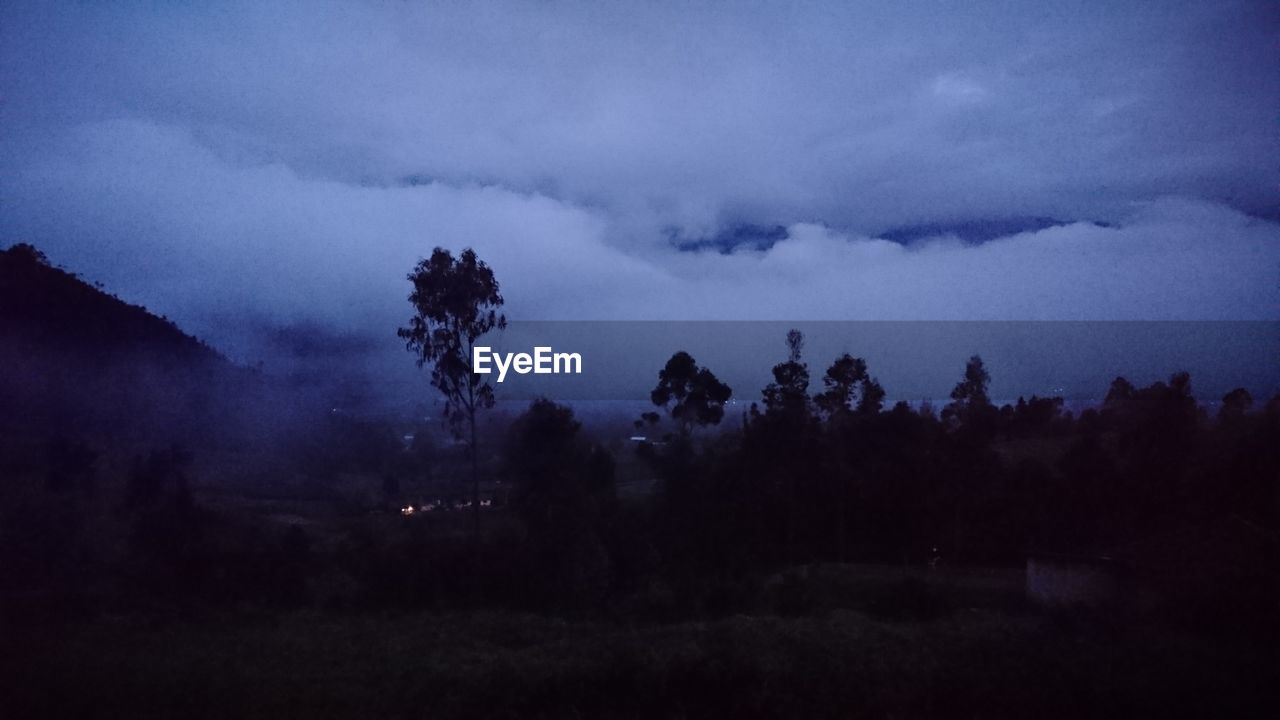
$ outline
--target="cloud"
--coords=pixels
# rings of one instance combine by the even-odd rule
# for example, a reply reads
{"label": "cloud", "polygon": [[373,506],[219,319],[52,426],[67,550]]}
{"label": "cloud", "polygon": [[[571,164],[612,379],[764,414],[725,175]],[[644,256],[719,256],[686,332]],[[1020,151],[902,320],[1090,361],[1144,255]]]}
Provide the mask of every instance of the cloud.
{"label": "cloud", "polygon": [[[1099,4],[1065,11],[1004,4],[868,3],[744,8],[731,13],[711,5],[486,4],[483,8],[419,4],[233,4],[214,7],[64,5],[5,7],[0,18],[0,163],[0,228],[6,241],[33,240],[57,260],[233,349],[262,326],[320,321],[374,336],[404,319],[405,272],[434,246],[474,247],[499,273],[513,318],[851,319],[1280,318],[1277,224],[1248,216],[1273,212],[1280,142],[1273,113],[1280,95],[1270,6],[1260,3],[1182,2],[1176,8]],[[1068,223],[971,247],[944,237],[906,247],[874,238],[892,227],[1011,217],[1051,217]],[[787,227],[787,237],[766,251],[677,252],[669,239],[709,237],[742,223]]]}
{"label": "cloud", "polygon": [[1008,3],[946,5],[907,2],[754,6],[731,11],[711,5],[486,4],[485,8],[424,4],[219,4],[217,8],[65,5],[9,8],[4,23],[4,124],[29,139],[69,123],[127,118],[180,127],[222,156],[248,163],[279,163],[306,177],[388,186],[411,175],[455,184],[497,184],[607,211],[615,244],[652,244],[663,226],[710,231],[724,222],[821,223],[873,235],[893,225],[1009,214],[1117,220],[1130,202],[1174,194],[1203,197],[1260,212],[1272,203],[1280,172],[1266,159],[1280,154],[1274,116],[1280,89],[1275,72],[1274,9],[1263,3],[1096,4],[1055,11]]}
{"label": "cloud", "polygon": [[682,252],[675,249],[631,251],[611,243],[606,212],[496,186],[431,184],[396,188],[363,187],[300,175],[282,165],[239,165],[221,158],[178,129],[130,120],[80,126],[59,152],[18,168],[22,183],[9,183],[1,226],[6,237],[34,239],[55,259],[232,347],[260,325],[327,322],[352,332],[390,333],[407,312],[405,273],[435,246],[474,247],[498,272],[512,319],[1274,319],[1280,317],[1280,226],[1207,201],[1173,197],[1134,205],[1121,223],[1106,227],[1084,222],[1006,237],[975,246],[944,236],[906,245],[799,222],[768,250]]}

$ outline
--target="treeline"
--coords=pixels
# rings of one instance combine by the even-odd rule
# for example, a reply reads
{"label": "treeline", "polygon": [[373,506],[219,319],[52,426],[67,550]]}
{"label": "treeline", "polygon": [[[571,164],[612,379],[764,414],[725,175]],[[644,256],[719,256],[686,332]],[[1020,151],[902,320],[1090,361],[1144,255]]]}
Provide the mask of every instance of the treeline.
{"label": "treeline", "polygon": [[[225,384],[180,382],[182,393],[143,393],[123,406],[162,428],[124,433],[98,407],[121,408],[97,397],[96,382],[126,392],[139,385],[108,374],[94,381],[50,372],[22,350],[53,344],[56,358],[77,357],[77,308],[153,330],[158,322],[54,269],[32,248],[20,246],[0,255],[1,298],[11,310],[49,293],[50,306],[0,325],[21,362],[0,389],[11,431],[0,436],[0,602],[102,606],[103,599],[340,607],[471,607],[489,605],[581,611],[626,605],[666,614],[732,608],[780,570],[819,563],[1018,565],[1032,552],[1095,557],[1138,544],[1174,555],[1197,543],[1208,564],[1276,572],[1230,539],[1201,544],[1190,530],[1230,525],[1274,557],[1280,523],[1280,397],[1258,406],[1243,388],[1228,393],[1212,414],[1197,402],[1185,372],[1141,388],[1117,377],[1100,406],[1073,417],[1058,398],[1033,397],[997,408],[989,396],[990,373],[977,355],[962,368],[948,404],[940,408],[893,404],[865,360],[847,354],[811,368],[800,332],[789,333],[769,383],[746,412],[725,416],[732,390],[687,353],[677,352],[658,372],[650,411],[635,422],[651,441],[613,454],[587,436],[570,407],[538,399],[496,439],[478,430],[477,417],[493,407],[493,390],[466,364],[472,342],[506,323],[494,274],[468,250],[458,259],[440,248],[412,272],[414,316],[400,334],[443,396],[455,443],[438,448],[420,431],[409,448],[394,428],[333,412],[273,411],[245,421],[275,395],[239,405]],[[398,508],[428,486],[467,511],[403,518]],[[620,499],[617,468],[639,461],[657,481],[654,493]],[[189,337],[151,332],[182,353],[224,362]],[[228,424],[254,442],[212,444]],[[24,408],[57,408],[45,424]],[[500,487],[482,513],[482,486]],[[221,495],[201,496],[196,477]],[[173,438],[193,438],[186,449],[168,444]],[[237,494],[258,496],[252,512]],[[260,511],[268,493],[279,508]]]}
{"label": "treeline", "polygon": [[[660,371],[650,399],[657,408],[635,422],[654,436],[666,419],[666,436],[638,448],[660,482],[650,503],[618,505],[609,464],[599,448],[585,448],[570,410],[545,400],[536,402],[513,429],[503,469],[516,488],[512,506],[521,521],[518,537],[504,557],[519,556],[530,575],[526,597],[538,597],[537,587],[578,587],[587,576],[598,587],[626,590],[650,577],[731,578],[814,562],[1018,564],[1032,551],[1096,555],[1121,543],[1148,542],[1178,528],[1209,525],[1227,518],[1274,545],[1280,505],[1280,398],[1256,412],[1245,389],[1231,391],[1214,418],[1197,404],[1186,373],[1141,389],[1118,377],[1101,407],[1074,417],[1064,411],[1062,399],[1033,397],[997,408],[988,395],[990,376],[980,357],[971,357],[945,408],[884,407],[887,394],[864,360],[847,354],[833,360],[817,382],[804,354],[804,336],[794,329],[786,337],[787,355],[772,368],[773,380],[741,418],[729,418],[724,433],[699,431],[722,423],[732,390],[686,352],[677,352]],[[438,247],[408,275],[414,316],[399,333],[449,405],[455,430],[469,423],[474,498],[479,495],[475,414],[492,406],[492,387],[470,370],[468,349],[488,331],[506,324],[494,271],[467,249],[458,257]]]}
{"label": "treeline", "polygon": [[[741,418],[723,418],[730,390],[686,353],[677,353],[662,370],[651,399],[666,412],[672,431],[638,449],[660,479],[657,494],[646,503],[619,507],[610,485],[609,463],[600,448],[572,451],[577,426],[569,408],[538,400],[514,428],[505,468],[518,489],[512,506],[524,519],[527,538],[544,562],[541,575],[568,579],[584,559],[607,568],[621,587],[648,573],[690,578],[733,577],[819,562],[1021,564],[1032,551],[1097,557],[1118,546],[1230,519],[1273,541],[1280,521],[1280,398],[1256,409],[1246,390],[1233,390],[1212,417],[1195,399],[1185,372],[1141,389],[1117,377],[1101,406],[1073,418],[1059,398],[1030,397],[998,408],[988,397],[989,373],[978,355],[969,360],[945,407],[884,406],[885,392],[862,359],[843,354],[821,375],[821,392],[810,394],[811,372],[803,357],[803,337],[794,330],[788,337],[789,355],[772,369],[774,380]],[[658,430],[662,416],[647,412],[636,425]],[[723,422],[722,433],[697,432]]]}
{"label": "treeline", "polygon": [[[987,395],[990,377],[980,357],[970,358],[945,407],[913,409],[904,402],[885,409],[885,392],[861,358],[841,355],[823,372],[820,392],[810,395],[811,371],[802,356],[803,337],[794,330],[788,337],[789,356],[773,368],[773,380],[735,428],[710,442],[698,443],[686,418],[699,417],[714,422],[704,369],[682,372],[674,394],[665,374],[653,399],[666,407],[679,430],[648,451],[663,480],[659,511],[671,556],[705,567],[742,567],[823,561],[919,562],[939,557],[961,563],[1017,563],[1030,551],[1091,553],[1183,526],[1229,515],[1275,532],[1280,501],[1280,398],[1257,411],[1243,388],[1228,393],[1214,418],[1196,402],[1187,373],[1141,389],[1117,377],[1100,407],[1072,417],[1059,398],[1030,397],[998,408]],[[688,357],[678,354],[668,366],[696,368]]]}
{"label": "treeline", "polygon": [[678,353],[661,369],[651,398],[657,410],[636,421],[652,440],[629,448],[659,481],[651,495],[619,498],[616,468],[636,458],[617,456],[588,437],[570,407],[540,398],[512,423],[482,464],[482,474],[506,488],[475,533],[470,512],[403,518],[398,511],[402,483],[434,475],[436,484],[465,477],[470,449],[405,448],[389,428],[332,417],[287,449],[293,458],[275,471],[305,479],[303,488],[341,488],[359,477],[378,486],[379,501],[335,503],[326,514],[287,527],[206,503],[191,487],[192,455],[176,447],[140,454],[122,468],[84,441],[55,437],[38,457],[9,455],[3,505],[4,588],[12,600],[32,591],[46,607],[51,594],[95,607],[104,600],[280,606],[445,608],[489,606],[580,612],[611,608],[668,616],[739,609],[779,571],[817,563],[842,562],[930,565],[1018,565],[1033,551],[1097,556],[1122,545],[1228,519],[1272,539],[1280,526],[1280,400],[1258,408],[1243,389],[1230,392],[1213,415],[1196,402],[1186,373],[1141,389],[1117,378],[1100,406],[1074,417],[1058,398],[1030,397],[999,408],[988,397],[990,377],[980,357],[969,359],[945,407],[885,406],[886,393],[864,360],[846,354],[833,360],[815,382],[795,331],[758,401],[738,416],[725,416],[731,390],[687,353]]}

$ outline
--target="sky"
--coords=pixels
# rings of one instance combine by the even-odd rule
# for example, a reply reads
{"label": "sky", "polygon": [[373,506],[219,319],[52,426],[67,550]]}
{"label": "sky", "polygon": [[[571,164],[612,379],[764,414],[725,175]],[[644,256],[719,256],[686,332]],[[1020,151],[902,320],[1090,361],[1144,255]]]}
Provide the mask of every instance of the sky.
{"label": "sky", "polygon": [[[252,359],[263,336],[284,327],[320,327],[394,341],[408,314],[406,272],[435,246],[475,249],[497,272],[512,320],[1280,320],[1280,6],[1273,2],[1165,2],[623,3],[5,3],[0,12],[0,243],[33,242],[56,263],[169,317],[239,359]],[[1009,233],[977,242],[949,230],[989,222]],[[782,227],[768,243],[734,243],[734,238]],[[931,229],[902,242],[902,227]]]}

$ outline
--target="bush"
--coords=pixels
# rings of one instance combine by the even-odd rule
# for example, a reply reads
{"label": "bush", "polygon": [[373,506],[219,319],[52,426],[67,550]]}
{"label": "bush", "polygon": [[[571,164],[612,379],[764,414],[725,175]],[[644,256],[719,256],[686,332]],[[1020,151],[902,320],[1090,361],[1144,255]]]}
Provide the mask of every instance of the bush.
{"label": "bush", "polygon": [[875,594],[868,608],[870,614],[880,619],[901,621],[938,619],[949,613],[949,605],[941,593],[927,582],[919,578],[905,578],[888,585]]}

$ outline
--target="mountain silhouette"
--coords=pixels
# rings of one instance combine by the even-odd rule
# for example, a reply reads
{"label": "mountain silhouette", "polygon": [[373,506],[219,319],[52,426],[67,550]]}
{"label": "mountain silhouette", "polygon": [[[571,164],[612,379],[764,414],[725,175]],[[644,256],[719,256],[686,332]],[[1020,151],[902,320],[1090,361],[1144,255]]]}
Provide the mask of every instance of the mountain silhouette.
{"label": "mountain silhouette", "polygon": [[72,273],[51,265],[40,251],[24,242],[0,252],[0,430],[12,435],[42,435],[55,432],[181,441],[213,422],[225,421],[257,383],[251,371],[236,366],[202,341],[186,333],[170,321],[94,287]]}

